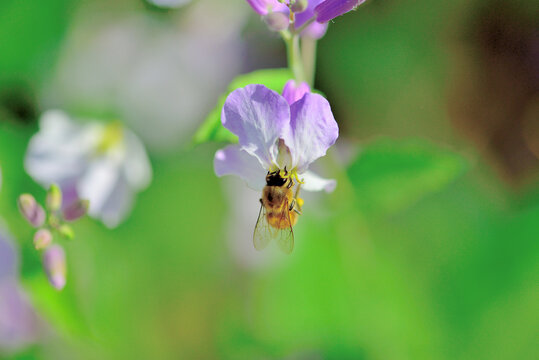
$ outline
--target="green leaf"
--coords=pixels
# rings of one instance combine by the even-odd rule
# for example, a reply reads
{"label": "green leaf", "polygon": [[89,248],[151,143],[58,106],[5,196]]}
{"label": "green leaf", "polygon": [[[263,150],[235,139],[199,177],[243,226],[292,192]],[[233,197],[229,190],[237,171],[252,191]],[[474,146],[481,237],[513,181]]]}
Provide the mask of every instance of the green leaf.
{"label": "green leaf", "polygon": [[441,190],[460,175],[466,167],[466,162],[460,155],[445,149],[440,148],[425,140],[414,139],[400,140],[381,139],[367,146],[361,153],[348,170],[348,174],[358,196],[359,207],[365,212],[376,213],[393,213],[412,205],[427,195]]}
{"label": "green leaf", "polygon": [[205,142],[212,141],[237,142],[237,137],[221,125],[221,110],[228,95],[236,89],[252,84],[262,84],[271,89],[280,93],[288,80],[292,78],[292,73],[287,69],[283,68],[281,69],[267,69],[259,70],[246,74],[240,75],[233,80],[224,94],[220,96],[217,105],[206,118],[194,136],[193,141],[194,145],[200,144]]}

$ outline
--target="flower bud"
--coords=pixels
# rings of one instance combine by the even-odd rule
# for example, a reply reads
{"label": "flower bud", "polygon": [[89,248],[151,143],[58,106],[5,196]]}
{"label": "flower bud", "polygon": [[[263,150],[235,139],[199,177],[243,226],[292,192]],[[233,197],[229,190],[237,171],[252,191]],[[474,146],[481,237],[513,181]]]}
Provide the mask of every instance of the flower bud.
{"label": "flower bud", "polygon": [[57,244],[53,244],[44,251],[43,258],[43,265],[48,278],[51,285],[58,290],[63,289],[66,283],[66,259],[64,250],[61,246]]}
{"label": "flower bud", "polygon": [[73,239],[75,234],[74,233],[73,229],[68,225],[66,224],[62,224],[58,229],[58,233],[59,231],[60,235],[68,239],[68,240],[72,240]]}
{"label": "flower bud", "polygon": [[292,4],[290,6],[290,10],[293,12],[298,13],[302,12],[306,10],[308,5],[308,1],[306,0],[297,0]]}
{"label": "flower bud", "polygon": [[56,184],[52,184],[49,189],[47,193],[46,204],[47,209],[52,212],[59,210],[62,204],[62,193],[60,189]]}
{"label": "flower bud", "polygon": [[71,222],[76,220],[83,216],[87,213],[89,206],[89,201],[87,200],[80,200],[80,199],[75,201],[66,207],[63,212],[63,216],[64,220]]}
{"label": "flower bud", "polygon": [[50,245],[52,241],[52,235],[50,231],[48,229],[42,228],[37,231],[34,235],[33,242],[36,250],[40,250],[44,249]]}
{"label": "flower bud", "polygon": [[38,204],[33,196],[29,194],[24,194],[19,197],[18,202],[18,206],[21,213],[31,225],[37,228],[38,227],[42,226],[45,220],[45,212],[43,208]]}
{"label": "flower bud", "polygon": [[280,12],[271,12],[264,16],[263,19],[264,21],[270,29],[270,30],[275,31],[280,31],[284,30],[288,28],[290,22],[289,17],[288,15]]}
{"label": "flower bud", "polygon": [[285,85],[282,92],[282,96],[286,99],[289,104],[290,105],[299,100],[307,93],[310,93],[310,89],[309,85],[305,82],[298,83],[294,80],[289,80]]}
{"label": "flower bud", "polygon": [[325,0],[315,7],[316,21],[320,23],[325,23],[352,10],[366,0]]}

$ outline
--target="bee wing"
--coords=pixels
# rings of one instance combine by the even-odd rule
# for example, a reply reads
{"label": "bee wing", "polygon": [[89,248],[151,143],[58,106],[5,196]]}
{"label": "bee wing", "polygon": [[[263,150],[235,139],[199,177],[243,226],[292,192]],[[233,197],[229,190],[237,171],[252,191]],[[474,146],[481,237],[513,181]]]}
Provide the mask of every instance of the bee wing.
{"label": "bee wing", "polygon": [[253,243],[256,250],[263,250],[275,236],[277,230],[270,226],[267,220],[265,207],[261,203],[261,205],[256,225],[255,226],[253,237]]}
{"label": "bee wing", "polygon": [[281,251],[287,254],[291,253],[294,247],[294,236],[291,222],[290,217],[289,206],[288,201],[285,201],[285,205],[281,221],[287,224],[287,227],[280,229],[275,229],[277,232],[276,236],[278,245]]}

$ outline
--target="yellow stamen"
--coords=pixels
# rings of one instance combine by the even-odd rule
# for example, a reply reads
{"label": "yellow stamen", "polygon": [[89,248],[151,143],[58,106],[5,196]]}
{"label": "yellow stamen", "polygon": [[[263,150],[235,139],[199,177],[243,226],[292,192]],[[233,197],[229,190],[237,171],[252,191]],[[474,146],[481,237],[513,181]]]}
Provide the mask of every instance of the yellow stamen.
{"label": "yellow stamen", "polygon": [[105,152],[123,142],[124,137],[124,133],[122,124],[118,121],[114,121],[106,125],[100,142],[97,147],[97,152],[101,153],[105,153]]}

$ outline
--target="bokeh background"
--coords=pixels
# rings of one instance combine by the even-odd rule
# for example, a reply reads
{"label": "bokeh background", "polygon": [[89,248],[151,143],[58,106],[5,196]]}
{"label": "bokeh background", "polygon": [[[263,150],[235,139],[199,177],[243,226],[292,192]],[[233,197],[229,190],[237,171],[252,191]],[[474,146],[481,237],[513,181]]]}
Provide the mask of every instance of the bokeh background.
{"label": "bokeh background", "polygon": [[[328,97],[342,132],[337,145],[318,165],[320,172],[339,180],[335,193],[307,196],[303,215],[295,229],[296,248],[289,257],[272,248],[259,254],[252,248],[251,235],[258,211],[258,195],[236,178],[217,179],[212,170],[213,155],[224,143],[193,144],[191,138],[233,78],[253,70],[286,66],[284,48],[279,37],[269,32],[243,0],[195,0],[171,10],[138,0],[1,0],[0,5],[0,166],[3,174],[0,195],[1,230],[13,240],[19,264],[18,284],[0,294],[0,326],[11,318],[17,326],[0,337],[0,359],[533,359],[539,352],[537,337],[539,330],[539,5],[535,0],[369,0],[356,11],[334,21],[318,46],[316,87]],[[17,195],[28,191],[43,201],[46,192],[25,173],[23,163],[28,141],[38,130],[38,115],[50,108],[60,108],[79,118],[118,119],[140,136],[149,152],[155,176],[149,188],[138,195],[131,216],[114,230],[88,217],[74,225],[76,239],[65,244],[68,260],[68,285],[60,293],[49,286],[32,243],[32,230],[16,210]],[[8,295],[16,291],[24,309],[6,314]]]}

